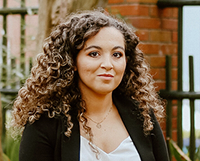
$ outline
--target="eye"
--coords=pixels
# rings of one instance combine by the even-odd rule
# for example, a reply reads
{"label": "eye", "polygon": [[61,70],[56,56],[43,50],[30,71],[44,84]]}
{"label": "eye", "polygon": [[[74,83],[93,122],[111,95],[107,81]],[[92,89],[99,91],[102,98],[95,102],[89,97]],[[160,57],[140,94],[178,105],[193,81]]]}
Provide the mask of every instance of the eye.
{"label": "eye", "polygon": [[114,52],[113,55],[114,57],[118,58],[122,57],[123,54],[120,52]]}
{"label": "eye", "polygon": [[90,52],[88,55],[92,57],[96,57],[100,55],[99,54],[98,52]]}

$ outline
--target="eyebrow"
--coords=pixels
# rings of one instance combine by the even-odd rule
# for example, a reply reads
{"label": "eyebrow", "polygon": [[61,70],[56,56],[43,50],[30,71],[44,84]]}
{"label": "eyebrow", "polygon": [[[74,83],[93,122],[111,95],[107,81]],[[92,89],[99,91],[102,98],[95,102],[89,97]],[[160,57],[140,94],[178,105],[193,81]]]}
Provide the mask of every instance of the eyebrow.
{"label": "eyebrow", "polygon": [[[84,51],[91,49],[91,48],[102,49],[101,47],[95,45],[91,45],[93,46],[90,46],[84,49]],[[115,46],[112,50],[118,49],[119,48],[123,50],[124,51],[126,50],[121,46]]]}
{"label": "eyebrow", "polygon": [[101,48],[101,47],[95,45],[91,45],[93,46],[90,46],[84,49],[84,51],[88,50],[92,48],[102,49]]}
{"label": "eyebrow", "polygon": [[119,48],[123,50],[125,53],[125,49],[121,46],[116,46],[112,49],[114,50]]}

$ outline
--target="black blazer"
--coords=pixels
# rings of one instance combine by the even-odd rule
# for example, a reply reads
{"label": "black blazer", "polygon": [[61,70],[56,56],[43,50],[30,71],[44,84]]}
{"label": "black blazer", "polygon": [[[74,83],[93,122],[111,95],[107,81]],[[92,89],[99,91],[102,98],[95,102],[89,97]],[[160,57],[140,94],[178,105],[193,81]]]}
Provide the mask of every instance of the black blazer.
{"label": "black blazer", "polygon": [[[64,135],[65,127],[63,118],[53,118],[51,119],[44,115],[42,115],[40,119],[31,125],[27,124],[23,133],[20,146],[19,157],[19,161],[79,161],[80,143],[80,138],[79,123],[75,116],[71,118],[74,124],[72,131],[72,135],[68,138]],[[124,97],[116,94],[113,98],[114,103],[118,110],[124,124],[133,142],[137,149],[142,161],[169,161],[169,159],[165,141],[162,132],[158,123],[153,113],[152,114],[152,120],[154,123],[154,128],[150,135],[145,136],[143,132],[142,121],[138,117],[138,107],[137,103],[133,100],[124,98]]]}

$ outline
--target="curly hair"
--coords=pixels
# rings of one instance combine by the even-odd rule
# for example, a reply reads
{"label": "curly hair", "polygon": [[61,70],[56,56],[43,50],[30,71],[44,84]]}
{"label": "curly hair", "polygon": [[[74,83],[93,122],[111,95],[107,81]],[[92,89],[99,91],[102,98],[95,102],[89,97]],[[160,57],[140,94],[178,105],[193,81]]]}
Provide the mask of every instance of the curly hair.
{"label": "curly hair", "polygon": [[143,129],[145,134],[148,134],[153,128],[153,123],[150,115],[150,110],[153,110],[158,120],[163,119],[163,109],[162,101],[159,99],[154,86],[154,82],[149,72],[149,68],[144,58],[144,53],[137,48],[139,42],[138,38],[132,30],[126,23],[111,16],[99,10],[94,10],[92,11],[85,11],[69,15],[64,22],[60,23],[51,33],[43,47],[43,52],[37,55],[37,64],[32,68],[30,77],[26,81],[25,85],[19,90],[18,95],[13,107],[13,122],[15,126],[23,127],[28,123],[26,122],[33,123],[40,118],[43,113],[47,113],[50,118],[56,117],[57,115],[64,116],[66,125],[65,135],[70,137],[73,126],[72,117],[72,111],[76,111],[76,116],[81,121],[86,132],[90,133],[91,129],[86,125],[87,119],[83,114],[86,110],[85,103],[81,96],[80,90],[78,86],[78,74],[75,70],[76,57],[79,52],[84,46],[85,42],[91,37],[95,35],[104,27],[114,27],[120,31],[123,34],[125,42],[125,52],[127,60],[127,64],[123,78],[119,86],[114,90],[123,94],[127,97],[136,100],[140,103],[139,107],[140,115],[143,121]]}

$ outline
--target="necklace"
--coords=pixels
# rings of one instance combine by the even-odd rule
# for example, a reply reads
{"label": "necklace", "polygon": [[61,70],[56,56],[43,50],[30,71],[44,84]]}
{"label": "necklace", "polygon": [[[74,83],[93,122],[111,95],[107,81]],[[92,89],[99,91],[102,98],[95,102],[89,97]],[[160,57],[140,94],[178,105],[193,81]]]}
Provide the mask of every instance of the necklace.
{"label": "necklace", "polygon": [[95,123],[97,128],[100,129],[101,128],[101,124],[108,116],[112,109],[112,106],[111,106],[108,112],[104,118],[99,122],[97,122],[92,119],[88,116],[86,116],[88,119]]}

